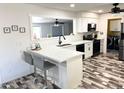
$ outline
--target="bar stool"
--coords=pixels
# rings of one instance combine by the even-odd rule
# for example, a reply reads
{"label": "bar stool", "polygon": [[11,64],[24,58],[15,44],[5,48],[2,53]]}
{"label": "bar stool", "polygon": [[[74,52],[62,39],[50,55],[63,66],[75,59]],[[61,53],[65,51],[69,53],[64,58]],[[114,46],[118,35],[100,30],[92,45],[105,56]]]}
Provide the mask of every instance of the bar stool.
{"label": "bar stool", "polygon": [[39,54],[35,53],[36,54],[32,53],[33,62],[34,68],[35,66],[35,70],[36,72],[36,68],[37,68],[43,71],[44,73],[44,77],[45,81],[43,89],[44,87],[44,89],[48,88],[47,79],[47,70],[48,70],[56,66],[56,65],[53,64],[47,61],[45,61],[45,58],[40,56]]}

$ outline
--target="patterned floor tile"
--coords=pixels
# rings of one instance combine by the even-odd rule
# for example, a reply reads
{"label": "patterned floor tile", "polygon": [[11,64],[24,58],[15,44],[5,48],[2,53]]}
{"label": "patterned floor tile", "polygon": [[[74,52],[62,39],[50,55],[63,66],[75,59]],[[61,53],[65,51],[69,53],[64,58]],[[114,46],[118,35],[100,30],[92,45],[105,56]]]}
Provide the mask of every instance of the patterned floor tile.
{"label": "patterned floor tile", "polygon": [[89,59],[85,60],[83,64],[84,64],[83,69],[84,76],[83,76],[81,88],[90,89],[95,89],[93,88],[98,89],[120,89],[124,88],[124,63],[123,61],[119,61],[118,59],[118,55],[117,51],[111,52],[110,52],[106,55],[100,55],[96,57]]}
{"label": "patterned floor tile", "polygon": [[[44,86],[44,82],[45,82],[42,76],[41,76],[37,74],[35,78],[35,75],[34,74],[30,74],[30,75],[25,76],[21,78],[8,82],[2,85],[2,88],[5,89],[42,89]],[[52,83],[51,84],[49,80],[47,83],[48,83],[48,88],[51,89],[53,88]],[[38,80],[34,82],[35,79],[36,79]]]}
{"label": "patterned floor tile", "polygon": [[[82,84],[77,88],[84,89],[123,89],[124,87],[124,62],[118,60],[118,53],[115,51],[110,51],[112,52],[108,52],[107,55],[104,55],[102,54],[98,56],[94,57],[90,59],[85,60],[83,63],[83,73]],[[14,80],[10,82],[8,82],[2,85],[2,88],[7,89],[42,89],[44,85],[44,78],[39,75],[31,74],[18,79]],[[38,81],[34,83],[34,79],[36,75],[37,77]],[[50,86],[49,88],[53,88],[50,84],[52,84],[48,81]]]}

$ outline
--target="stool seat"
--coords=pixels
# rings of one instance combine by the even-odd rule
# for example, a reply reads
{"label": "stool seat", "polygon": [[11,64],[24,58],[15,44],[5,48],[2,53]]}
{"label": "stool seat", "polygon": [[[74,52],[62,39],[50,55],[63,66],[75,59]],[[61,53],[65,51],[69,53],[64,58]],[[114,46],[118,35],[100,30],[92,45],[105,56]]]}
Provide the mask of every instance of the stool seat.
{"label": "stool seat", "polygon": [[24,58],[25,62],[31,65],[33,65],[33,59],[31,55],[28,51],[24,51]]}

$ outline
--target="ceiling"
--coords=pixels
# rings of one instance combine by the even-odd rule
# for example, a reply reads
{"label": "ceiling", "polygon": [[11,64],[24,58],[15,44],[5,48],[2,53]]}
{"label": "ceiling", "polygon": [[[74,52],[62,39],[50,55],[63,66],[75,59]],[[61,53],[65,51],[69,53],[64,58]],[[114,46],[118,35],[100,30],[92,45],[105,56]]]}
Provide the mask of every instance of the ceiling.
{"label": "ceiling", "polygon": [[[98,10],[103,10],[103,13],[109,12],[113,6],[112,3],[77,3],[76,2],[75,7],[71,8],[70,6],[69,8],[70,3],[35,3],[35,5],[38,5],[44,7],[58,9],[69,11],[78,12],[82,11],[89,12],[94,12],[98,13]],[[119,6],[121,9],[124,8],[124,3],[120,3]]]}

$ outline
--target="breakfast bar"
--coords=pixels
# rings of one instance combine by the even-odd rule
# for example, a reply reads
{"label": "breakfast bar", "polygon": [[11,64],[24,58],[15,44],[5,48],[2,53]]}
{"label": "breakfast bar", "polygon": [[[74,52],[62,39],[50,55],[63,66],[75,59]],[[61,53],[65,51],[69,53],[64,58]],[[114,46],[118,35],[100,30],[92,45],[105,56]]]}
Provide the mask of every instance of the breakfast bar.
{"label": "breakfast bar", "polygon": [[[79,52],[66,49],[58,47],[53,47],[49,48],[44,48],[38,51],[31,51],[31,53],[41,55],[39,56],[46,58],[44,59],[56,65],[56,67],[52,69],[52,72],[49,72],[47,73],[54,76],[51,76],[57,79],[53,81],[55,81],[57,86],[61,88],[77,88],[80,83],[81,83],[82,75],[82,54],[84,53]],[[51,74],[52,73],[54,74]]]}

